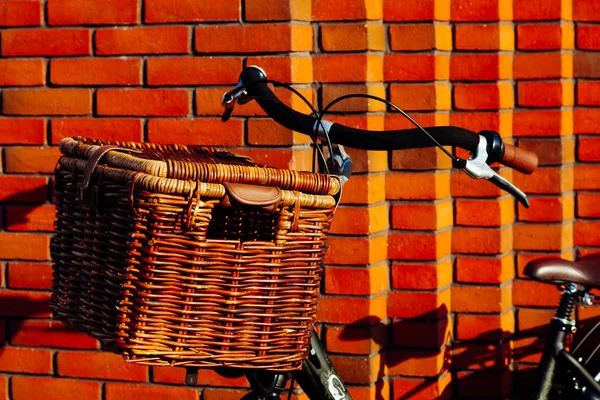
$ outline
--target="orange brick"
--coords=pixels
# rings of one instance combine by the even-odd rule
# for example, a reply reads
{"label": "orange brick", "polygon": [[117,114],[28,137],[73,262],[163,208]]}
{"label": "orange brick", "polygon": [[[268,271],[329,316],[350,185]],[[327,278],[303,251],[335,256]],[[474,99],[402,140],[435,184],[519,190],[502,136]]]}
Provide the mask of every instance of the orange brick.
{"label": "orange brick", "polygon": [[141,64],[140,60],[130,59],[117,59],[104,58],[100,59],[54,59],[50,61],[50,80],[53,84],[60,85],[83,85],[87,86],[98,85],[138,85],[142,83],[141,72]]}
{"label": "orange brick", "polygon": [[328,237],[328,250],[326,254],[326,263],[341,265],[367,265],[376,263],[384,260],[387,252],[387,238],[385,234],[379,234],[370,238],[362,237]]}
{"label": "orange brick", "polygon": [[238,21],[240,14],[240,6],[238,0],[225,0],[213,3],[207,3],[190,0],[180,0],[175,3],[169,0],[152,0],[145,4],[144,22],[149,23],[164,23],[173,22],[177,23],[186,22],[223,21]]}
{"label": "orange brick", "polygon": [[137,0],[122,0],[118,2],[114,2],[110,0],[53,0],[48,2],[47,7],[47,16],[49,24],[54,26],[61,25],[103,25],[134,24],[139,22],[138,11],[138,4]]}
{"label": "orange brick", "polygon": [[514,136],[566,136],[571,134],[573,123],[573,112],[557,110],[537,110],[533,111],[527,110],[525,111],[518,111],[513,114],[513,130]]}
{"label": "orange brick", "polygon": [[[195,50],[199,52],[222,53],[240,52],[251,53],[263,53],[297,51],[311,51],[313,47],[313,34],[311,25],[267,24],[255,25],[232,25],[224,26],[214,25],[200,26],[195,29]],[[279,40],[272,40],[275,36]]]}
{"label": "orange brick", "polygon": [[197,389],[193,388],[186,388],[169,386],[149,385],[138,385],[114,383],[108,383],[105,387],[105,395],[106,400],[118,400],[128,398],[132,399],[136,398],[153,399],[160,399],[170,397],[175,397],[182,400],[199,400],[199,393]]}
{"label": "orange brick", "polygon": [[41,205],[37,206],[17,205],[12,206],[6,206],[7,215],[6,220],[6,229],[9,231],[45,231],[49,232],[54,230],[53,224],[55,220],[56,208],[52,205]]}
{"label": "orange brick", "polygon": [[574,216],[574,201],[573,196],[563,195],[564,196],[552,197],[534,197],[530,198],[530,203],[531,207],[528,209],[524,208],[520,203],[518,207],[519,221],[538,222],[561,222],[565,220],[571,220]]}
{"label": "orange brick", "polygon": [[600,193],[577,193],[577,217],[590,218],[600,218],[600,207],[597,205],[600,204]]}
{"label": "orange brick", "polygon": [[560,297],[560,293],[558,290],[554,290],[553,286],[545,283],[529,280],[516,280],[513,284],[513,297],[514,305],[517,306],[554,307],[558,305]]}
{"label": "orange brick", "polygon": [[452,237],[452,253],[479,254],[500,254],[510,250],[512,245],[513,232],[511,226],[498,229],[467,227],[454,227]]}
{"label": "orange brick", "polygon": [[488,130],[493,130],[499,133],[504,138],[512,136],[513,115],[512,111],[508,112],[501,110],[497,112],[453,112],[450,116],[450,120],[449,125],[454,125],[475,131]]}
{"label": "orange brick", "polygon": [[121,355],[106,353],[80,352],[62,351],[57,354],[56,362],[58,369],[58,374],[62,376],[84,378],[91,378],[113,380],[121,380],[145,382],[148,378],[148,367],[136,364],[126,363]]}
{"label": "orange brick", "polygon": [[47,192],[48,182],[46,178],[38,177],[6,176],[0,176],[0,201],[27,203],[44,203],[47,199]]}
{"label": "orange brick", "polygon": [[344,187],[344,192],[342,198],[342,204],[372,204],[377,203],[386,199],[386,194],[385,190],[387,183],[387,176],[381,175],[370,175],[366,176],[362,175],[352,177]]}
{"label": "orange brick", "polygon": [[446,21],[450,20],[450,0],[403,0],[403,2],[399,2],[392,0],[384,0],[383,20],[387,22],[424,21]]}
{"label": "orange brick", "polygon": [[594,165],[575,165],[574,182],[574,189],[579,190],[596,190],[600,189],[600,181],[597,176],[600,176],[600,166]]}
{"label": "orange brick", "polygon": [[417,204],[411,203],[393,204],[391,211],[391,221],[393,229],[422,230],[436,230],[445,228],[451,226],[453,222],[452,215],[452,203],[448,201],[444,201],[436,204]]}
{"label": "orange brick", "polygon": [[379,293],[389,288],[388,277],[388,269],[387,265],[380,265],[367,268],[326,267],[325,271],[325,293],[329,294],[352,295],[369,295]]}
{"label": "orange brick", "polygon": [[52,373],[52,352],[49,350],[34,349],[15,347],[2,347],[0,350],[0,371],[6,372],[19,373],[48,374]]}
{"label": "orange brick", "polygon": [[1,38],[1,46],[0,53],[4,56],[58,56],[81,55],[87,55],[91,53],[90,31],[86,29],[21,29],[17,30],[3,30]]}
{"label": "orange brick", "polygon": [[501,54],[476,54],[466,53],[464,54],[458,53],[452,55],[450,62],[450,79],[453,81],[468,81],[491,80],[500,80],[512,78],[511,67],[512,69],[512,56]]}
{"label": "orange brick", "polygon": [[312,18],[312,9],[311,11],[312,2],[308,2],[300,0],[289,0],[285,1],[273,0],[248,0],[244,3],[245,9],[245,16],[247,21],[286,21],[295,20],[310,21]]}
{"label": "orange brick", "polygon": [[500,0],[494,0],[490,1],[486,0],[452,0],[451,16],[453,21],[491,21],[510,20],[512,17],[512,2],[507,2]]}
{"label": "orange brick", "polygon": [[388,229],[388,207],[383,204],[378,206],[368,207],[350,207],[342,206],[337,209],[332,222],[330,232],[334,234],[344,234],[367,235]]}
{"label": "orange brick", "polygon": [[449,288],[440,292],[410,291],[404,291],[390,292],[388,296],[388,306],[387,311],[389,317],[398,318],[409,318],[432,319],[437,319],[446,316],[451,308],[451,294]]}
{"label": "orange brick", "polygon": [[45,261],[50,258],[49,249],[50,239],[48,235],[40,234],[10,233],[0,233],[0,259],[30,260],[37,261]]}
{"label": "orange brick", "polygon": [[382,320],[387,318],[386,308],[387,304],[386,294],[370,298],[331,296],[321,296],[320,301],[317,319],[320,321],[338,324],[348,324],[369,326],[378,323]]}
{"label": "orange brick", "polygon": [[96,118],[78,118],[76,119],[52,119],[51,124],[52,144],[58,144],[64,137],[70,137],[81,136],[96,139],[127,141],[142,141],[142,124],[140,119],[126,119],[112,118],[108,119]]}
{"label": "orange brick", "polygon": [[85,398],[99,398],[101,394],[101,382],[81,381],[78,380],[42,377],[15,376],[11,381],[11,392],[14,399],[40,398],[44,398],[48,400],[73,400]]}
{"label": "orange brick", "polygon": [[392,54],[384,56],[383,75],[383,80],[387,82],[399,81],[403,82],[420,81],[447,80],[449,76],[449,67],[450,58],[446,55],[420,54]]}
{"label": "orange brick", "polygon": [[563,28],[561,24],[521,24],[517,26],[517,48],[520,50],[556,50],[561,49],[563,42]]}
{"label": "orange brick", "polygon": [[147,125],[148,133],[148,141],[155,143],[175,143],[191,145],[214,146],[243,146],[243,121],[237,119],[228,121],[228,124],[223,124],[220,119],[208,118],[165,119],[159,118],[149,120]]}
{"label": "orange brick", "polygon": [[[549,325],[555,314],[555,310],[538,309],[520,308],[517,313],[518,319],[517,321],[520,332],[530,335],[536,333],[543,335],[547,333],[549,329]],[[550,290],[549,285],[545,290]]]}
{"label": "orange brick", "polygon": [[[453,197],[497,197],[504,194],[498,187],[487,181],[475,181],[463,172],[461,171],[453,171],[451,183],[451,192]],[[512,170],[506,170],[501,172],[500,175],[512,182]]]}
{"label": "orange brick", "polygon": [[397,289],[431,290],[443,288],[452,282],[452,264],[449,259],[444,259],[443,261],[427,263],[399,262],[394,262],[391,267],[392,281],[392,288]]}
{"label": "orange brick", "polygon": [[322,82],[378,82],[382,80],[382,59],[380,56],[365,54],[346,54],[344,55],[321,55],[313,59],[313,72],[315,80]]}
{"label": "orange brick", "polygon": [[[455,26],[455,42],[454,46],[458,50],[514,50],[514,32],[512,27],[508,25],[495,24],[473,25],[461,25]],[[493,4],[493,2],[488,3]]]}
{"label": "orange brick", "polygon": [[329,1],[325,0],[314,0],[312,3],[312,16],[314,21],[329,21],[352,20],[359,20],[382,19],[382,2],[379,0],[350,0],[342,2]]}
{"label": "orange brick", "polygon": [[[424,127],[450,125],[449,120],[450,116],[446,113],[411,113],[411,117],[417,122]],[[402,115],[398,114],[387,113],[384,122],[384,128],[379,130],[389,130],[406,129],[410,129],[415,128],[414,124]],[[400,153],[410,152],[410,150],[405,150],[397,152]],[[414,149],[417,150],[425,151],[428,149]]]}
{"label": "orange brick", "polygon": [[441,350],[422,350],[412,349],[390,350],[387,354],[389,375],[397,375],[423,377],[433,377],[438,376],[447,370],[448,365],[445,361],[449,349],[446,348]]}
{"label": "orange brick", "polygon": [[528,81],[517,83],[518,103],[520,106],[533,107],[556,107],[573,105],[573,97],[574,89],[573,82],[567,81]]}
{"label": "orange brick", "polygon": [[600,9],[600,4],[593,0],[574,0],[573,5],[573,19],[577,21],[599,21]]}
{"label": "orange brick", "polygon": [[598,221],[580,220],[576,220],[574,224],[574,244],[577,246],[600,246],[600,229],[599,231],[600,224]]}
{"label": "orange brick", "polygon": [[374,383],[385,375],[385,362],[381,359],[382,355],[377,354],[372,356],[352,355],[354,356],[340,355],[331,355],[329,356],[343,382],[353,384],[369,384]]}
{"label": "orange brick", "polygon": [[86,115],[91,113],[92,107],[92,94],[90,90],[84,89],[49,89],[45,88],[32,90],[28,89],[12,89],[3,91],[3,113],[11,115]]}
{"label": "orange brick", "polygon": [[390,101],[402,109],[407,111],[420,110],[449,110],[451,106],[451,92],[450,85],[446,83],[425,83],[421,84],[412,84],[390,85]]}
{"label": "orange brick", "polygon": [[498,83],[494,84],[476,84],[454,85],[454,105],[456,109],[473,110],[486,110],[508,108],[514,108],[514,97],[512,84],[508,83]]}
{"label": "orange brick", "polygon": [[0,144],[21,144],[40,145],[44,143],[46,134],[46,125],[44,119],[12,118],[0,118],[0,132],[3,132],[0,136]]}
{"label": "orange brick", "polygon": [[187,27],[183,26],[159,27],[138,27],[127,28],[105,28],[96,30],[95,37],[96,54],[102,55],[154,54],[184,54],[189,52],[189,31]]}
{"label": "orange brick", "polygon": [[154,58],[147,60],[146,65],[148,84],[152,86],[182,86],[218,84],[233,84],[237,83],[239,73],[242,69],[242,62],[241,58],[235,57],[219,58],[213,57],[204,57],[200,58],[196,57],[171,57],[167,58]]}
{"label": "orange brick", "polygon": [[464,314],[457,314],[456,321],[457,339],[462,340],[492,340],[497,341],[505,339],[514,333],[515,329],[515,316],[514,311],[509,311],[499,315],[486,315]]}
{"label": "orange brick", "polygon": [[512,307],[512,284],[508,284],[501,287],[491,286],[487,286],[465,285],[464,284],[452,286],[452,311],[460,313],[462,312],[469,313],[501,313]]}
{"label": "orange brick", "polygon": [[465,200],[457,199],[455,204],[456,206],[456,224],[468,226],[500,226],[509,224],[514,221],[514,204],[512,198],[506,198],[498,200]]}
{"label": "orange brick", "polygon": [[419,321],[410,319],[394,321],[392,335],[394,345],[410,347],[422,347],[439,348],[448,342],[451,337],[452,333],[449,317],[444,317],[438,320],[428,321]]}
{"label": "orange brick", "polygon": [[122,116],[185,116],[189,113],[190,107],[190,96],[188,92],[184,90],[150,89],[132,89],[128,90],[110,89],[102,89],[97,92],[97,111],[99,115]]}
{"label": "orange brick", "polygon": [[349,354],[362,354],[366,355],[378,352],[381,348],[387,344],[387,325],[382,324],[378,324],[370,327],[357,327],[347,326],[343,327],[327,326],[325,329],[325,342],[329,352]]}
{"label": "orange brick", "polygon": [[16,321],[9,325],[10,341],[12,345],[27,346],[64,348],[81,349],[97,349],[99,343],[91,337],[59,322],[55,321],[46,321],[29,320],[25,321]]}
{"label": "orange brick", "polygon": [[[515,185],[527,193],[534,194],[558,194],[573,190],[573,167],[564,167],[562,168],[541,168],[535,171],[537,172],[529,176],[522,174],[515,174],[513,181]],[[576,180],[581,177],[577,177]]]}
{"label": "orange brick", "polygon": [[17,146],[4,149],[4,155],[5,171],[12,173],[52,173],[61,154],[57,147],[24,147]]}
{"label": "orange brick", "polygon": [[0,26],[39,26],[42,21],[42,2],[26,0],[5,0],[0,2]]}
{"label": "orange brick", "polygon": [[400,173],[390,173],[385,176],[386,197],[390,200],[423,200],[440,199],[449,197],[450,193],[450,183],[449,174],[445,172],[439,172],[413,173],[404,172]]}
{"label": "orange brick", "polygon": [[577,84],[577,104],[579,105],[596,106],[600,105],[600,95],[597,93],[600,88],[597,82],[587,81],[579,81]]}
{"label": "orange brick", "polygon": [[434,24],[410,24],[391,25],[389,26],[390,48],[393,51],[424,51],[437,49],[438,50],[446,50],[448,51],[452,49],[452,34],[450,25]]}
{"label": "orange brick", "polygon": [[[519,250],[552,250],[557,251],[564,250],[573,246],[573,223],[566,223],[560,225],[538,224],[515,224],[514,228],[514,249]],[[578,238],[577,229],[575,229],[575,241]]]}
{"label": "orange brick", "polygon": [[247,57],[246,65],[259,65],[267,72],[270,79],[274,79],[284,83],[311,83],[314,81],[313,74],[312,57],[303,55],[299,56],[285,55],[286,56],[252,57]]}
{"label": "orange brick", "polygon": [[347,388],[349,393],[353,399],[361,400],[359,399],[367,399],[378,398],[382,400],[390,400],[390,389],[388,381],[383,380],[378,383],[366,386],[351,386]]}
{"label": "orange brick", "polygon": [[456,282],[488,284],[502,284],[514,278],[514,261],[511,255],[498,258],[471,256],[462,256],[456,257]]}
{"label": "orange brick", "polygon": [[443,231],[439,233],[396,232],[389,235],[388,257],[392,259],[401,260],[437,260],[450,254],[451,244],[451,236],[450,231]]}
{"label": "orange brick", "polygon": [[572,55],[555,52],[547,53],[538,52],[534,53],[517,53],[514,57],[514,64],[513,73],[515,79],[541,79],[564,78],[569,78],[573,76],[573,61]]}
{"label": "orange brick", "polygon": [[[385,38],[383,25],[375,24],[370,24],[358,23],[356,24],[325,24],[321,25],[320,30],[322,47],[326,52],[351,51],[364,51],[368,50],[381,51],[385,49]],[[354,40],[347,40],[350,36]]]}
{"label": "orange brick", "polygon": [[[321,90],[322,103],[324,110],[332,102],[341,96],[359,94],[367,94],[381,98],[386,98],[386,93],[384,86],[380,84],[323,84]],[[386,107],[385,103],[380,102],[364,98],[349,98],[335,104],[329,110],[335,112],[356,112],[379,111],[385,111]],[[331,120],[328,116],[326,119]],[[344,122],[339,122],[345,125]]]}
{"label": "orange brick", "polygon": [[572,19],[572,2],[569,0],[514,0],[513,4],[514,16],[514,20],[518,21],[541,20],[545,21],[550,20],[558,20],[563,19],[568,20]]}
{"label": "orange brick", "polygon": [[43,60],[27,59],[20,60],[4,59],[0,59],[0,87],[5,86],[34,86],[43,85],[45,82],[45,69]]}
{"label": "orange brick", "polygon": [[[51,288],[52,278],[52,268],[50,264],[20,263],[10,262],[7,269],[8,287],[16,289],[33,289],[48,290]],[[23,343],[14,343],[17,344],[25,344]]]}

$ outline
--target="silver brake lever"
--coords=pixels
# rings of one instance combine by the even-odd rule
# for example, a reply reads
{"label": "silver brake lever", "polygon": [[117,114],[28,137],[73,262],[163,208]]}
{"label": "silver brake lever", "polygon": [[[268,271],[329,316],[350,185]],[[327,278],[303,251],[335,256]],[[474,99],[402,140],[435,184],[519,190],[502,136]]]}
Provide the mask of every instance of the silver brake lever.
{"label": "silver brake lever", "polygon": [[512,195],[527,208],[530,206],[529,201],[525,193],[524,193],[509,181],[494,171],[486,162],[488,158],[487,149],[487,140],[484,136],[480,136],[478,146],[472,158],[466,161],[466,165],[462,168],[469,176],[475,179],[486,179],[490,181],[498,187]]}
{"label": "silver brake lever", "polygon": [[237,103],[243,104],[243,96],[247,95],[246,89],[240,89],[242,82],[240,81],[233,89],[228,92],[224,93],[222,99],[222,105],[224,106],[224,110],[221,118],[222,122],[226,122],[231,116],[233,111],[236,104]]}

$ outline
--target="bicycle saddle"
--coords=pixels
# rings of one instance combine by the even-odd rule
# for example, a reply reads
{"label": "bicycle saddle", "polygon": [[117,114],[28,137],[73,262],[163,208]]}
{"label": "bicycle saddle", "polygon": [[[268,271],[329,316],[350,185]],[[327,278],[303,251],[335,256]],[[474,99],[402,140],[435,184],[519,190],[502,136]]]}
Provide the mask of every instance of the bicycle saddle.
{"label": "bicycle saddle", "polygon": [[542,258],[529,262],[525,268],[524,274],[541,281],[556,283],[570,282],[580,284],[586,287],[591,287],[600,288],[600,254],[593,254],[581,258],[577,261],[571,261],[559,258]]}

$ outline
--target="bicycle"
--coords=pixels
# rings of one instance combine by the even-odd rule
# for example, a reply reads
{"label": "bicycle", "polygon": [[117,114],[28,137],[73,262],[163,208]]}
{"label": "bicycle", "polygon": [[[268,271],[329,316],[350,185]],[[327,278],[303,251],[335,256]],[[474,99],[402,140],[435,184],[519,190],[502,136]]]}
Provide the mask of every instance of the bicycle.
{"label": "bicycle", "polygon": [[[343,146],[366,150],[395,150],[438,146],[452,159],[454,168],[460,168],[474,179],[486,179],[512,195],[525,206],[529,207],[527,196],[513,184],[496,173],[489,165],[497,162],[525,173],[531,173],[537,168],[537,157],[533,154],[503,142],[497,133],[490,131],[477,133],[458,127],[437,127],[424,129],[410,119],[418,128],[402,130],[378,132],[356,129],[327,121],[319,117],[301,114],[284,105],[268,87],[267,83],[288,87],[278,82],[268,80],[265,72],[258,67],[247,67],[241,72],[239,83],[223,96],[224,113],[222,119],[224,123],[229,118],[235,105],[255,100],[270,118],[289,129],[309,135],[316,143],[316,136],[326,141],[330,152],[329,160],[321,160],[322,168],[326,163],[331,169],[330,173],[338,174],[344,183],[350,178],[352,163]],[[556,393],[571,396],[578,392],[584,399],[600,400],[600,370],[594,377],[585,367],[600,346],[595,349],[583,365],[582,358],[574,358],[579,346],[571,353],[565,346],[567,336],[575,332],[576,321],[572,317],[575,305],[589,306],[595,301],[590,289],[600,288],[600,255],[591,255],[574,262],[556,258],[544,258],[530,262],[525,269],[525,274],[540,281],[558,285],[563,292],[554,318],[550,325],[550,333],[538,369],[540,376],[535,400],[547,400],[555,383],[555,372],[558,365],[568,373],[568,380]],[[313,330],[309,355],[301,370],[293,373],[293,377],[310,399],[323,399],[344,400],[351,398],[318,337]],[[264,372],[258,374],[246,370],[245,374],[251,384],[251,392],[243,399],[278,399],[290,377],[286,375]],[[443,145],[457,146],[469,151],[474,155],[468,160],[463,160],[452,155],[444,149]],[[348,95],[335,100],[323,109],[324,113],[334,104],[353,95]],[[588,334],[580,345],[600,326],[600,321]],[[193,371],[189,376],[188,384],[194,382]],[[360,97],[373,97],[368,95],[356,95]]]}

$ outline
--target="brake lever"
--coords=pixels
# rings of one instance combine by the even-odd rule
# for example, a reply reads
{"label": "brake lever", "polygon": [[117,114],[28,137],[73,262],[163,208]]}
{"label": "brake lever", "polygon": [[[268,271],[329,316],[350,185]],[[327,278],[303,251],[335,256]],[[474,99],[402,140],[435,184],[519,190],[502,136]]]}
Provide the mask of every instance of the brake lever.
{"label": "brake lever", "polygon": [[329,155],[328,159],[328,163],[331,170],[330,173],[338,176],[340,180],[342,186],[351,178],[352,172],[353,163],[349,155],[345,151],[343,146],[332,142],[332,154]]}
{"label": "brake lever", "polygon": [[244,104],[249,100],[244,100],[247,93],[245,89],[241,89],[242,83],[240,80],[233,89],[223,94],[222,101],[222,105],[224,106],[224,110],[221,119],[223,123],[229,120],[236,104],[237,103]]}
{"label": "brake lever", "polygon": [[475,179],[486,179],[488,180],[501,189],[511,194],[522,204],[527,208],[529,208],[530,204],[526,194],[509,181],[494,171],[486,162],[488,158],[487,149],[487,140],[484,136],[480,136],[478,146],[472,158],[466,161],[464,166],[462,169],[471,177]]}

